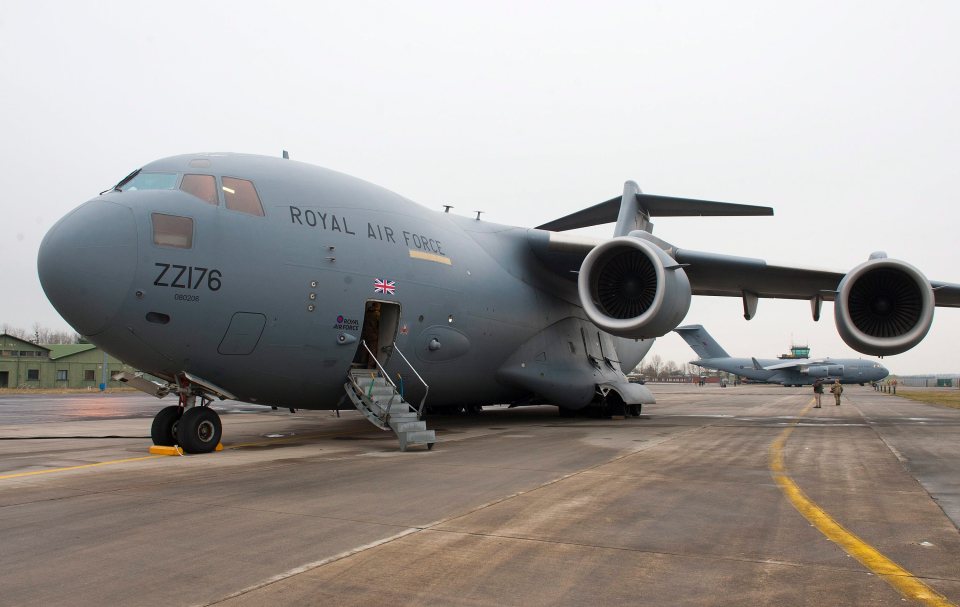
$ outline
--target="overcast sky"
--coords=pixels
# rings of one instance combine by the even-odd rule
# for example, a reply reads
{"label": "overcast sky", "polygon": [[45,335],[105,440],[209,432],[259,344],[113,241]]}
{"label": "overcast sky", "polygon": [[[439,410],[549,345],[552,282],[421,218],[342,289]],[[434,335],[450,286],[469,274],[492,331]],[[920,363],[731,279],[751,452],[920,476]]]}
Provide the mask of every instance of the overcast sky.
{"label": "overcast sky", "polygon": [[[960,282],[957,251],[960,223],[960,3],[954,2],[542,2],[354,2],[54,2],[7,0],[0,15],[0,281],[0,324],[68,328],[45,299],[36,275],[36,253],[42,237],[55,220],[148,161],[182,152],[231,151],[277,155],[286,148],[296,160],[322,165],[384,186],[433,209],[452,203],[460,214],[484,209],[486,220],[531,227],[620,194],[624,180],[635,179],[645,192],[774,206],[774,218],[659,218],[654,233],[678,246],[845,271],[879,250],[914,264],[931,279]],[[701,323],[734,355],[774,356],[787,350],[791,341],[809,343],[813,355],[855,356],[834,331],[832,304],[814,324],[807,302],[761,300],[756,319],[746,322],[737,299],[695,298],[685,323]],[[938,309],[930,335],[915,349],[884,361],[895,373],[956,372],[960,309]],[[696,358],[677,334],[661,338],[652,352],[679,363]],[[609,236],[613,225],[588,230],[591,235]]]}

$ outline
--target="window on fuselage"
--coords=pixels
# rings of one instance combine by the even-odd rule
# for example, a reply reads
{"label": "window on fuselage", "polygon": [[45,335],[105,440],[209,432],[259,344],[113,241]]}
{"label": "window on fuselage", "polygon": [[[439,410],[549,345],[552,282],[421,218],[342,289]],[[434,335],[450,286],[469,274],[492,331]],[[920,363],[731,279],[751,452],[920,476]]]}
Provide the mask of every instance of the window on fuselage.
{"label": "window on fuselage", "polygon": [[264,216],[263,208],[259,197],[253,183],[247,180],[230,177],[222,177],[222,188],[226,205],[228,209],[259,216]]}
{"label": "window on fuselage", "polygon": [[143,172],[141,171],[134,174],[117,185],[115,189],[119,191],[152,190],[170,190],[175,189],[178,177],[177,173],[158,172]]}
{"label": "window on fuselage", "polygon": [[181,180],[180,189],[185,192],[191,194],[212,205],[218,205],[218,198],[215,177],[211,175],[189,174],[185,174]]}
{"label": "window on fuselage", "polygon": [[158,245],[186,249],[192,248],[193,226],[193,218],[156,213],[152,213],[152,218],[154,243]]}

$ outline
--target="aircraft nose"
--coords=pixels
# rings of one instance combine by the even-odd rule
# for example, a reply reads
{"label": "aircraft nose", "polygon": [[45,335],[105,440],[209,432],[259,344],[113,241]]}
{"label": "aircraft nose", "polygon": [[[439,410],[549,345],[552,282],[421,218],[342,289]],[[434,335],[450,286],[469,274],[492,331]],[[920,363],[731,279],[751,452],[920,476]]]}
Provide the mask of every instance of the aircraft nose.
{"label": "aircraft nose", "polygon": [[51,228],[42,241],[38,255],[38,273],[41,284],[49,300],[65,320],[79,333],[86,336],[94,335],[104,330],[115,316],[127,296],[135,273],[137,261],[137,230],[132,210],[124,206],[101,200],[92,200],[82,205],[63,218]]}

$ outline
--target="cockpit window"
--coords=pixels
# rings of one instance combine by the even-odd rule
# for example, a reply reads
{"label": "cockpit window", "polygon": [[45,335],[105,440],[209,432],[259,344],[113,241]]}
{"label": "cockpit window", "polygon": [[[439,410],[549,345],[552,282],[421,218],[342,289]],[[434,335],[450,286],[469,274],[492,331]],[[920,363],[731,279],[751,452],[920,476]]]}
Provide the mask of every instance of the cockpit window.
{"label": "cockpit window", "polygon": [[252,181],[229,177],[222,177],[222,188],[227,209],[229,209],[242,212],[258,216],[264,216],[264,211],[260,200]]}
{"label": "cockpit window", "polygon": [[158,245],[179,248],[191,248],[193,235],[193,218],[156,213],[152,213],[152,218],[154,243]]}
{"label": "cockpit window", "polygon": [[214,205],[218,205],[218,200],[215,177],[211,175],[188,174],[184,175],[180,185],[180,190],[193,195],[210,204]]}
{"label": "cockpit window", "polygon": [[153,172],[143,172],[141,171],[126,179],[117,185],[115,189],[119,191],[152,190],[174,189],[176,187],[177,177],[177,173]]}

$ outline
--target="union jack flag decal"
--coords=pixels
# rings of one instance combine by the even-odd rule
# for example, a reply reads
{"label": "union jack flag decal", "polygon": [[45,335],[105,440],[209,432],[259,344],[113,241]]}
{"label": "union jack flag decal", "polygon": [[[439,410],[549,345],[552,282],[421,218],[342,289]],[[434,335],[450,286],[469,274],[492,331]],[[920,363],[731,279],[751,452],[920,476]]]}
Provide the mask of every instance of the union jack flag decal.
{"label": "union jack flag decal", "polygon": [[374,293],[381,294],[388,294],[392,295],[395,294],[396,286],[395,281],[378,278],[374,280]]}

